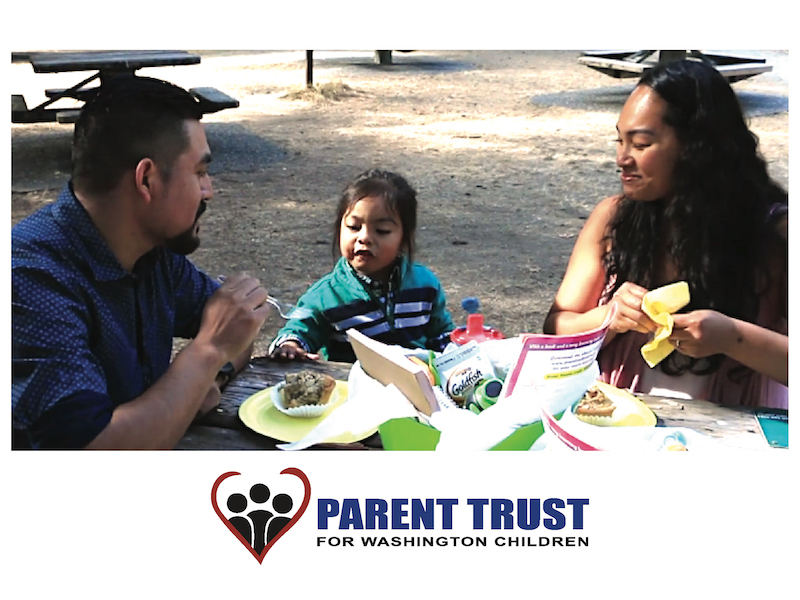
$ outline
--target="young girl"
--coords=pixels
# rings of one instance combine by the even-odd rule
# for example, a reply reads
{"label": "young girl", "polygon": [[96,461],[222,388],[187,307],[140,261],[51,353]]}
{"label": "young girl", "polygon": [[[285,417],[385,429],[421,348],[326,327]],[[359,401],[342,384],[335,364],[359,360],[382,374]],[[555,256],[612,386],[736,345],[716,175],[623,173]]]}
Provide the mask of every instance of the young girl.
{"label": "young girl", "polygon": [[437,278],[428,268],[413,262],[417,201],[415,191],[401,175],[379,170],[370,170],[356,177],[344,190],[338,205],[334,229],[333,252],[341,255],[332,271],[311,286],[299,300],[297,305],[311,310],[313,315],[304,319],[291,319],[278,333],[269,350],[271,357],[286,359],[324,359],[354,363],[355,355],[345,333],[351,327],[382,343],[441,351],[449,341],[449,334],[455,328],[445,307],[445,294]]}

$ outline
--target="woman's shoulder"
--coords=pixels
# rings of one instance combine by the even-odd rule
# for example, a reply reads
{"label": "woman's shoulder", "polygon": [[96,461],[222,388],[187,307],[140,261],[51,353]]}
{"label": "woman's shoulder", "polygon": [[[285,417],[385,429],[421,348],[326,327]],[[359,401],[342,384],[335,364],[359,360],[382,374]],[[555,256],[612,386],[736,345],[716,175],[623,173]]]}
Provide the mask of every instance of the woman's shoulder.
{"label": "woman's shoulder", "polygon": [[609,196],[601,200],[595,207],[592,212],[592,215],[604,216],[610,218],[624,198],[618,194]]}
{"label": "woman's shoulder", "polygon": [[619,205],[622,200],[622,195],[613,195],[602,199],[594,208],[584,224],[581,237],[585,240],[589,240],[593,243],[601,241],[606,238],[610,224]]}

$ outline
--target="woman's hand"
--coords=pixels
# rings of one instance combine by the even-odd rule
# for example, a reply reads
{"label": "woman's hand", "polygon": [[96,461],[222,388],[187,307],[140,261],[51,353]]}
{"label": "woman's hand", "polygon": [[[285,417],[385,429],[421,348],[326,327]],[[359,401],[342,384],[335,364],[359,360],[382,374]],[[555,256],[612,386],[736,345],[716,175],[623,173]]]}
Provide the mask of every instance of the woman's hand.
{"label": "woman's hand", "polygon": [[669,339],[675,344],[678,351],[693,358],[701,358],[716,354],[724,354],[736,361],[783,384],[788,386],[788,336],[755,324],[735,319],[712,310],[697,310],[689,313],[673,315],[674,325],[672,334]]}
{"label": "woman's hand", "polygon": [[673,332],[669,339],[675,344],[678,351],[693,358],[701,358],[717,354],[729,354],[734,346],[742,341],[738,335],[735,320],[714,310],[696,310],[689,313],[673,315]]}
{"label": "woman's hand", "polygon": [[320,356],[316,353],[311,353],[307,352],[300,345],[293,341],[287,341],[282,344],[271,353],[270,358],[281,360],[318,360]]}
{"label": "woman's hand", "polygon": [[617,303],[617,313],[609,328],[614,334],[620,334],[631,330],[643,333],[651,333],[656,331],[658,326],[642,310],[642,299],[649,290],[630,282],[625,282],[614,294],[608,304]]}

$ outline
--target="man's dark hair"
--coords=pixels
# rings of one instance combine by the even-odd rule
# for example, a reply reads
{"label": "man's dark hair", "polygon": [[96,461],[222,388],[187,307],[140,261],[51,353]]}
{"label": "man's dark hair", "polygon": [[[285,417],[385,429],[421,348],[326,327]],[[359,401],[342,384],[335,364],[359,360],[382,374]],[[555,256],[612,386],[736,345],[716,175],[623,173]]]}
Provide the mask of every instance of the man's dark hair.
{"label": "man's dark hair", "polygon": [[185,119],[200,120],[203,114],[196,99],[186,90],[162,80],[130,75],[121,75],[104,82],[97,93],[84,105],[74,131],[72,153],[72,181],[77,190],[92,194],[106,194],[116,187],[124,173],[133,168],[144,158],[151,158],[168,178],[175,160],[188,146],[188,138],[185,129]]}

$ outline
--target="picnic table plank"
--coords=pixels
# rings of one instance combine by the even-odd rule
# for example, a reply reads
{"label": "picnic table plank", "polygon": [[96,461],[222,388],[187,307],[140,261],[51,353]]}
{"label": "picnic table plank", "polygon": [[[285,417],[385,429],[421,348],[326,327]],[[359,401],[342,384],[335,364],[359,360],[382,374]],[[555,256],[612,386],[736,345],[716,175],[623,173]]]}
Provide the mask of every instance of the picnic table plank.
{"label": "picnic table plank", "polygon": [[628,78],[639,77],[647,70],[662,62],[668,62],[687,57],[708,61],[725,77],[732,83],[750,77],[772,71],[772,66],[766,64],[766,59],[736,56],[725,54],[710,54],[695,50],[662,50],[658,51],[650,50],[641,50],[636,52],[612,51],[608,52],[600,51],[586,51],[579,57],[578,62],[607,75],[617,78]]}
{"label": "picnic table plank", "polygon": [[134,70],[145,67],[199,64],[202,57],[185,51],[144,50],[136,51],[38,52],[30,54],[31,65],[36,73],[51,73],[71,71],[100,70]]}
{"label": "picnic table plank", "polygon": [[752,409],[745,407],[727,407],[703,400],[681,400],[643,394],[636,395],[657,415],[657,426],[689,428],[730,445],[755,449],[766,449],[768,446],[760,434],[757,421]]}
{"label": "picnic table plank", "polygon": [[[223,391],[220,405],[209,413],[200,418],[192,425],[175,449],[258,449],[275,450],[278,441],[252,431],[241,422],[238,415],[239,408],[246,399],[258,392],[284,381],[286,374],[308,369],[327,374],[341,381],[347,381],[352,364],[322,360],[316,361],[280,361],[264,357],[256,357],[233,379]],[[323,444],[315,445],[310,449],[341,450],[369,450],[382,449],[380,435],[376,433],[360,442],[345,444]]]}
{"label": "picnic table plank", "polygon": [[239,406],[248,398],[258,392],[282,382],[287,373],[295,373],[304,369],[310,369],[327,374],[340,381],[347,381],[352,364],[328,361],[280,361],[271,359],[267,357],[258,357],[252,359],[247,367],[240,372],[228,385],[223,392],[220,405],[204,417],[201,422],[211,426],[236,429],[242,427],[238,415]]}
{"label": "picnic table plank", "polygon": [[245,429],[240,430],[196,424],[190,427],[175,449],[193,450],[214,449],[245,450],[275,450],[277,441],[270,438]]}
{"label": "picnic table plank", "polygon": [[[238,431],[200,425],[193,425],[174,448],[178,450],[278,450],[276,445],[281,442],[249,430]],[[328,451],[353,450],[361,451],[370,450],[381,450],[380,439],[377,433],[363,441],[345,444],[329,443],[319,444],[308,448],[312,450],[324,450]]]}

